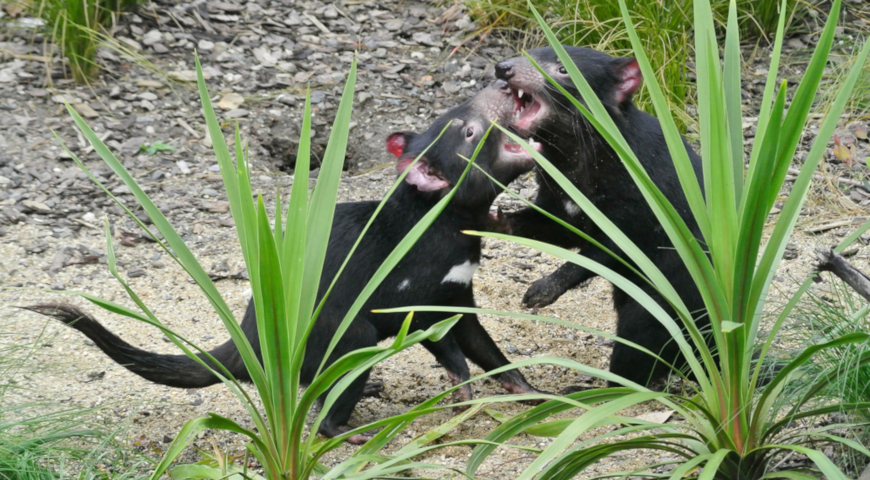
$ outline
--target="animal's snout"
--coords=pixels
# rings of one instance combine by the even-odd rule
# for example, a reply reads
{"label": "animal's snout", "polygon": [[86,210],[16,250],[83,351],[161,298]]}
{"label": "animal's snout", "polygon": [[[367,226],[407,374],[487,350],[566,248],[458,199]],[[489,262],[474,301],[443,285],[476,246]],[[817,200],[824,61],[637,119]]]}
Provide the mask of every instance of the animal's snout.
{"label": "animal's snout", "polygon": [[509,60],[503,61],[496,64],[495,69],[496,78],[507,80],[514,76],[513,63]]}
{"label": "animal's snout", "polygon": [[503,93],[510,93],[511,89],[507,81],[501,78],[497,78],[492,84],[492,87],[499,91]]}

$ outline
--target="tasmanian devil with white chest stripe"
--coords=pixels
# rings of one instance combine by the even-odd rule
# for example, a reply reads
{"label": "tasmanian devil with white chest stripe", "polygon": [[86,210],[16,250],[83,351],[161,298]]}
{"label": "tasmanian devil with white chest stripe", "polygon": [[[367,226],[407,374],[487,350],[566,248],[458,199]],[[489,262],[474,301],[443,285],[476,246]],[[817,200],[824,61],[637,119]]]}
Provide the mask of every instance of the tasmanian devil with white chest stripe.
{"label": "tasmanian devil with white chest stripe", "polygon": [[[456,185],[468,163],[459,155],[470,158],[493,120],[506,120],[513,110],[513,99],[498,89],[491,86],[439,118],[422,134],[403,132],[389,135],[386,148],[398,158],[397,172],[410,171],[379,213],[331,293],[308,340],[301,379],[310,383],[341,320],[370,278],[392,250],[433,205]],[[369,347],[398,333],[406,315],[375,313],[371,310],[418,305],[473,307],[472,275],[480,263],[481,239],[461,233],[465,230],[484,230],[489,222],[489,207],[500,191],[483,173],[472,167],[447,207],[367,301],[338,344],[328,363],[355,349]],[[160,355],[136,348],[112,333],[82,311],[68,305],[38,305],[30,309],[53,316],[83,333],[116,362],[152,382],[182,388],[204,387],[219,382],[213,374],[184,355]],[[424,343],[455,384],[470,379],[466,357],[487,371],[510,364],[474,315],[465,315],[441,341]],[[365,201],[337,204],[319,294],[324,293],[379,202]],[[495,128],[486,139],[475,163],[504,184],[534,167],[530,156]],[[366,390],[367,372],[344,391],[320,425],[320,433],[333,438],[351,429],[347,424],[353,409]],[[250,380],[235,345],[230,340],[209,352],[239,380]],[[511,370],[497,375],[504,388],[513,393],[536,393],[519,371]],[[262,362],[253,302],[249,302],[241,327]],[[446,317],[439,313],[419,313],[414,316],[412,329],[425,329]],[[471,399],[471,389],[467,385],[458,392],[461,399]],[[366,442],[370,435],[356,435],[349,438],[352,443]],[[434,145],[412,166],[414,159],[434,141]]]}
{"label": "tasmanian devil with white chest stripe", "polygon": [[[667,235],[625,167],[615,152],[575,106],[539,72],[525,55],[498,63],[495,68],[496,78],[507,83],[516,105],[510,128],[525,138],[531,135],[542,144],[540,151],[600,210],[649,257],[670,281],[688,308],[697,317],[696,323],[702,331],[709,326],[702,299],[695,284]],[[631,98],[642,82],[641,72],[634,58],[617,58],[591,49],[566,46],[566,51],[604,106],[652,180],[669,200],[697,238],[702,238],[685,197],[658,120],[635,107]],[[675,317],[674,312],[654,289],[628,268],[601,249],[529,207],[506,216],[513,234],[571,248],[579,248],[583,255],[603,264],[631,280],[660,302]],[[666,329],[636,301],[615,287],[612,299],[618,315],[616,335],[645,347],[678,368],[685,364],[677,346]],[[624,254],[580,209],[549,175],[539,169],[537,177],[539,186],[535,204],[571,224],[623,258]],[[617,342],[611,357],[610,371],[639,384],[657,383],[668,375],[669,367],[632,347]],[[566,263],[548,276],[534,283],[525,294],[523,302],[530,307],[548,306],[569,289],[595,276],[593,272],[572,263]],[[527,52],[548,74],[575,98],[583,100],[552,47]],[[700,158],[687,143],[686,147],[696,176],[703,187]]]}

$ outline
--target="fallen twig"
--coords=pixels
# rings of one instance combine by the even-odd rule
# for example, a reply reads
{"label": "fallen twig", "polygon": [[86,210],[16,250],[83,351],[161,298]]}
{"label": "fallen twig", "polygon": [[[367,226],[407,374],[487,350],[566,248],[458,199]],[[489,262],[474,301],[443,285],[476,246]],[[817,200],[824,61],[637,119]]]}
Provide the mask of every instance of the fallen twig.
{"label": "fallen twig", "polygon": [[[855,180],[842,177],[832,177],[826,176],[822,174],[817,173],[812,175],[815,180],[831,181],[842,184],[861,187],[867,190],[867,189],[863,182]],[[787,181],[793,181],[797,178],[795,177],[800,174],[800,170],[793,168],[789,168],[788,173],[794,176],[785,177]]]}
{"label": "fallen twig", "polygon": [[[841,255],[833,251],[833,249],[819,249],[817,252],[817,257],[820,261],[816,268],[816,272],[829,271],[841,279],[865,299],[870,301],[870,277],[854,267]],[[818,282],[822,281],[820,276],[814,275],[814,281]]]}

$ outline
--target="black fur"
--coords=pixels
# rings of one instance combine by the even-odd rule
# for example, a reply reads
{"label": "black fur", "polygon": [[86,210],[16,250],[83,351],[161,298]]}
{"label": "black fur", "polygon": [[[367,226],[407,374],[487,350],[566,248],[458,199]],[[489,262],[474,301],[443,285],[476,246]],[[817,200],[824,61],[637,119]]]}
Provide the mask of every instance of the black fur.
{"label": "black fur", "polygon": [[[569,179],[657,265],[671,282],[704,331],[709,325],[701,296],[678,254],[626,169],[615,153],[575,107],[538,72],[524,55],[496,65],[496,77],[507,82],[515,92],[521,89],[552,108],[539,118],[516,119],[517,129],[543,143],[542,153]],[[633,106],[631,95],[640,83],[640,73],[633,59],[617,58],[587,48],[565,47],[574,62],[604,105],[651,178],[679,212],[697,238],[701,238],[683,193],[658,120]],[[544,241],[568,248],[579,248],[583,255],[601,263],[627,277],[654,297],[675,317],[675,313],[651,287],[606,253],[532,209],[524,209],[507,216],[512,232],[517,235]],[[618,314],[617,335],[647,348],[679,367],[685,363],[670,335],[658,321],[634,300],[615,287],[613,301]],[[540,168],[536,173],[540,188],[534,204],[571,224],[621,256],[626,258],[608,237],[573,204],[566,204],[570,197]],[[534,283],[522,299],[527,306],[548,306],[566,291],[595,276],[591,271],[567,262],[550,275]],[[612,372],[640,384],[650,384],[667,377],[669,368],[636,349],[617,343],[613,351],[610,368]],[[551,47],[529,51],[530,56],[577,99],[581,98],[567,74],[560,71],[561,63]],[[686,145],[697,177],[703,185],[701,161],[697,154]]]}
{"label": "black fur", "polygon": [[[310,382],[340,321],[381,263],[405,235],[457,181],[468,163],[457,155],[470,157],[493,117],[510,114],[512,100],[493,89],[487,89],[439,118],[425,134],[401,133],[391,135],[387,145],[399,158],[399,169],[418,168],[419,175],[409,175],[394,193],[373,223],[327,301],[308,340],[302,373],[303,382]],[[489,219],[488,209],[498,192],[490,180],[473,167],[451,202],[365,304],[330,357],[330,362],[355,349],[371,346],[398,333],[405,314],[372,314],[373,309],[416,305],[475,306],[471,284],[443,280],[452,267],[468,262],[475,264],[480,262],[481,239],[462,234],[461,230],[485,228]],[[36,312],[52,315],[83,333],[116,362],[150,381],[175,387],[192,388],[215,384],[219,379],[184,355],[158,355],[132,346],[74,307],[63,305],[43,305],[30,308]],[[457,384],[470,378],[465,356],[488,371],[510,363],[474,316],[465,314],[451,332],[440,341],[423,343]],[[323,294],[379,202],[365,201],[339,204],[336,209],[318,297]],[[496,129],[488,138],[476,162],[505,184],[532,167],[533,161],[508,155],[505,161],[502,136]],[[332,437],[348,430],[347,421],[365,389],[368,372],[343,393],[320,426],[321,433]],[[233,343],[229,341],[209,352],[240,380],[251,379]],[[253,302],[249,302],[241,327],[262,362]],[[518,371],[508,371],[497,376],[507,389],[515,393],[535,391]],[[417,313],[412,329],[425,329],[448,316],[443,314]],[[428,146],[449,122],[453,122],[415,168],[407,164]],[[446,187],[422,192],[415,183],[422,179],[447,182]],[[349,439],[357,444],[370,438],[363,435]],[[472,396],[467,385],[460,393],[463,399]]]}

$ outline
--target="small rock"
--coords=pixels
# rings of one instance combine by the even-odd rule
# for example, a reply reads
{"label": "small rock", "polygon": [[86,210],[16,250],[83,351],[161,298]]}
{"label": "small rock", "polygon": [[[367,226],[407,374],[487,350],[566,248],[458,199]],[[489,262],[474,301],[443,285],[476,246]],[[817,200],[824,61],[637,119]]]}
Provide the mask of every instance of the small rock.
{"label": "small rock", "polygon": [[279,58],[273,54],[273,52],[266,46],[260,46],[262,47],[254,48],[253,51],[254,55],[258,62],[265,66],[275,66]]}
{"label": "small rock", "polygon": [[158,99],[157,95],[151,92],[142,92],[137,95],[138,98],[142,100],[154,101]]}
{"label": "small rock", "polygon": [[121,36],[119,36],[115,39],[124,43],[133,49],[138,51],[143,49],[141,45],[136,41],[130,38]]}
{"label": "small rock", "polygon": [[[170,72],[169,76],[176,79],[180,81],[195,82],[197,81],[196,71],[192,70],[183,70],[181,71]],[[211,73],[203,70],[203,78],[207,80],[212,77]]]}
{"label": "small rock", "polygon": [[90,223],[95,223],[97,219],[95,214],[91,212],[87,212],[82,216],[81,220]]}
{"label": "small rock", "polygon": [[65,290],[65,285],[61,283],[57,283],[59,284],[54,284],[50,286],[51,290],[58,291],[59,291]]}
{"label": "small rock", "polygon": [[162,40],[162,33],[158,30],[155,29],[148,32],[142,36],[141,40],[143,44],[147,46],[151,46],[155,44]]}
{"label": "small rock", "polygon": [[247,116],[250,112],[249,111],[245,109],[238,108],[229,111],[225,113],[225,117],[228,118],[238,118]]}
{"label": "small rock", "polygon": [[435,38],[431,33],[421,32],[417,32],[412,35],[412,39],[417,43],[423,45],[436,47],[440,47],[444,44],[439,38]]}
{"label": "small rock", "polygon": [[792,48],[795,49],[801,49],[806,48],[806,45],[798,38],[792,38],[788,40],[787,45]]}
{"label": "small rock", "polygon": [[205,39],[200,39],[197,45],[199,50],[204,51],[208,51],[213,50],[215,45],[214,42]]}
{"label": "small rock", "polygon": [[202,203],[202,208],[209,212],[216,213],[225,213],[229,211],[229,202],[225,201],[217,201],[211,202],[207,201]]}
{"label": "small rock", "polygon": [[12,180],[6,177],[2,176],[0,176],[0,186],[4,186],[12,183]]}
{"label": "small rock", "polygon": [[185,161],[181,160],[180,160],[176,162],[176,166],[178,167],[182,174],[186,175],[191,173],[191,171],[188,165]]}
{"label": "small rock", "polygon": [[25,200],[21,201],[22,205],[33,211],[44,214],[50,213],[53,210],[44,203],[31,200]]}
{"label": "small rock", "polygon": [[389,31],[397,31],[401,29],[404,23],[403,19],[392,19],[388,20],[384,23],[384,27]]}
{"label": "small rock", "polygon": [[162,54],[168,53],[169,51],[168,47],[167,47],[161,43],[157,43],[152,46],[152,47],[155,53]]}
{"label": "small rock", "polygon": [[141,277],[146,275],[145,271],[141,269],[136,269],[128,272],[128,277],[130,278],[134,278]]}

